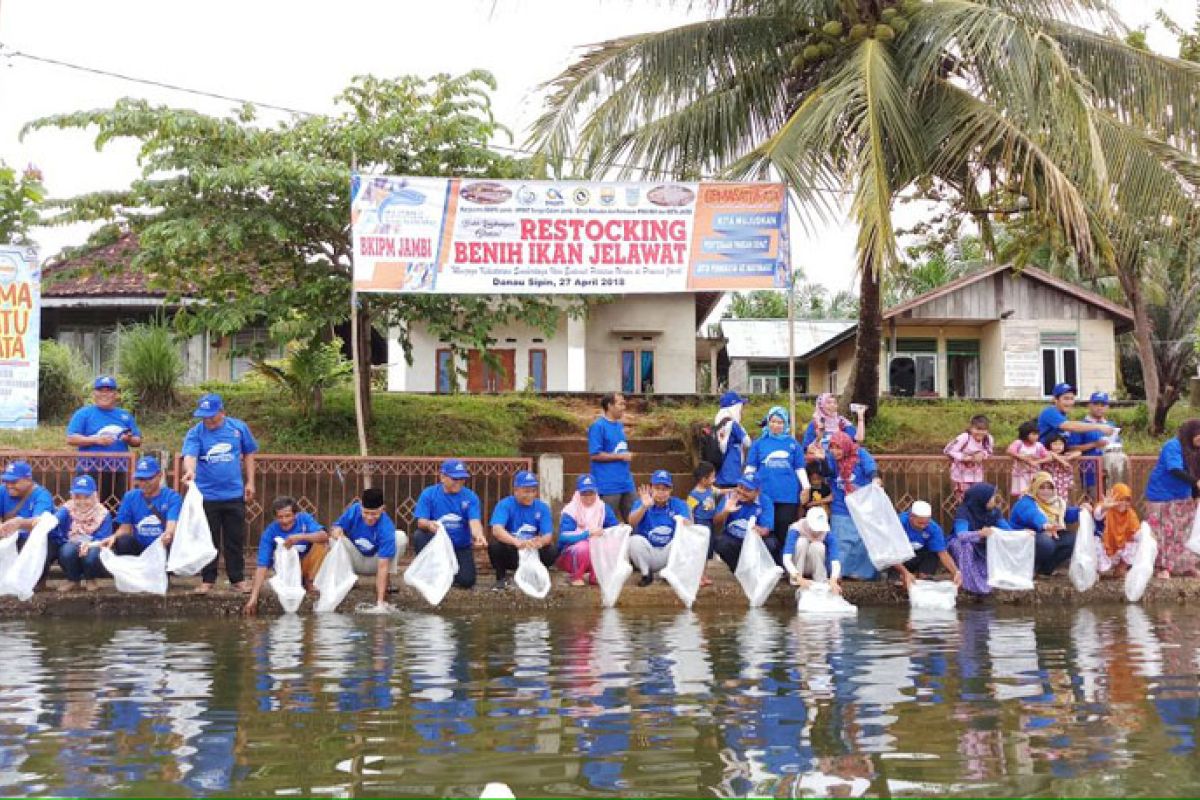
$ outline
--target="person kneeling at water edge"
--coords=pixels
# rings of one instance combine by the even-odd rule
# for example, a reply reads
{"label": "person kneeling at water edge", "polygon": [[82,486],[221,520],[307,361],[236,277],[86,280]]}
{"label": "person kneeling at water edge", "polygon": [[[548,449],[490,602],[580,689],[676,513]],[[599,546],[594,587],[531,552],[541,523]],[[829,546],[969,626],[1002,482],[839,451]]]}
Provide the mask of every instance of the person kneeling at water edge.
{"label": "person kneeling at water edge", "polygon": [[946,568],[956,586],[961,586],[962,578],[958,567],[948,552],[946,538],[939,524],[932,520],[932,509],[927,501],[915,501],[909,510],[899,515],[899,520],[916,555],[908,561],[893,568],[900,576],[905,588],[910,588],[916,579],[926,579],[932,577],[937,571],[939,563]]}
{"label": "person kneeling at water edge", "polygon": [[302,580],[305,589],[312,593],[314,579],[328,551],[329,535],[318,521],[308,513],[301,511],[293,497],[281,496],[271,504],[275,519],[263,532],[260,538],[257,565],[250,595],[244,608],[244,613],[252,615],[256,613],[259,594],[267,578],[268,569],[273,568],[277,539],[283,539],[285,547],[295,549],[300,557]]}
{"label": "person kneeling at water edge", "polygon": [[178,493],[165,485],[159,462],[154,457],[143,457],[137,461],[134,474],[135,488],[125,494],[118,509],[115,521],[118,526],[114,534],[100,543],[102,547],[113,549],[117,555],[139,555],[157,539],[161,537],[164,547],[169,547],[173,538],[184,500]]}
{"label": "person kneeling at water edge", "polygon": [[109,576],[100,562],[100,543],[112,534],[112,518],[107,508],[99,501],[95,479],[88,475],[80,475],[72,482],[71,499],[57,511],[58,527],[50,536],[51,547],[58,546],[58,558],[67,580],[57,589],[62,592],[78,589],[82,579],[90,592],[98,589],[97,578]]}
{"label": "person kneeling at water edge", "polygon": [[649,586],[653,581],[654,575],[666,566],[675,531],[676,519],[681,517],[689,523],[692,516],[685,501],[672,496],[673,479],[671,473],[665,470],[659,470],[652,473],[650,486],[639,487],[639,499],[635,504],[629,518],[633,534],[630,540],[629,557],[632,564],[642,574],[638,586]]}
{"label": "person kneeling at water edge", "polygon": [[453,580],[453,585],[463,589],[473,589],[477,579],[473,549],[485,549],[488,545],[483,532],[481,503],[476,493],[465,485],[471,474],[462,460],[452,458],[444,461],[440,467],[439,484],[425,488],[418,499],[413,513],[417,529],[413,537],[415,553],[421,553],[437,532],[439,523],[446,530],[455,551],[458,568]]}
{"label": "person kneeling at water edge", "polygon": [[[1037,574],[1048,576],[1072,557],[1076,535],[1074,531],[1067,530],[1067,526],[1077,523],[1081,508],[1068,508],[1065,502],[1058,494],[1054,479],[1048,472],[1038,472],[1032,480],[1027,493],[1020,498],[1013,507],[1010,516],[1010,524],[1017,530],[1033,530],[1036,534],[1036,546],[1035,567]],[[1092,508],[1085,504],[1082,508],[1090,513]]]}
{"label": "person kneeling at water edge", "polygon": [[733,491],[723,497],[714,517],[714,522],[724,525],[724,531],[717,539],[715,547],[717,553],[732,572],[736,570],[745,538],[749,531],[749,521],[755,519],[754,531],[762,537],[773,558],[779,560],[780,545],[771,534],[774,524],[772,499],[761,491],[758,478],[753,474],[744,474],[738,481]]}
{"label": "person kneeling at water edge", "polygon": [[568,573],[572,586],[582,586],[590,581],[593,585],[597,582],[592,565],[590,551],[592,539],[603,535],[604,530],[618,525],[619,521],[611,508],[599,499],[597,483],[592,475],[584,474],[577,477],[575,494],[561,512],[559,531],[557,567]]}
{"label": "person kneeling at water edge", "polygon": [[509,584],[507,578],[509,571],[515,572],[519,567],[519,550],[536,549],[542,564],[549,568],[554,562],[556,553],[553,544],[552,512],[547,504],[538,498],[539,481],[534,473],[522,470],[515,475],[513,494],[500,501],[493,511],[490,522],[494,540],[488,546],[489,559],[496,574],[495,590],[506,589]]}
{"label": "person kneeling at water edge", "polygon": [[383,495],[379,489],[364,490],[359,501],[352,503],[332,526],[329,539],[336,541],[344,536],[352,546],[349,550],[355,573],[359,575],[375,575],[377,603],[381,605],[386,601],[390,565],[402,556],[407,544],[407,538],[403,531],[397,531],[385,509]]}
{"label": "person kneeling at water edge", "polygon": [[792,584],[802,589],[806,588],[813,582],[828,582],[831,590],[836,594],[841,594],[840,579],[841,567],[836,539],[829,535],[830,525],[827,513],[822,508],[811,508],[804,518],[793,523],[789,528],[782,554],[783,565],[788,573]]}
{"label": "person kneeling at water edge", "polygon": [[958,507],[949,546],[962,577],[961,586],[969,592],[984,595],[991,593],[992,587],[988,584],[987,561],[987,538],[998,530],[1012,530],[1012,525],[1003,517],[1000,507],[1001,498],[995,485],[983,482],[974,484],[965,491],[962,503]]}

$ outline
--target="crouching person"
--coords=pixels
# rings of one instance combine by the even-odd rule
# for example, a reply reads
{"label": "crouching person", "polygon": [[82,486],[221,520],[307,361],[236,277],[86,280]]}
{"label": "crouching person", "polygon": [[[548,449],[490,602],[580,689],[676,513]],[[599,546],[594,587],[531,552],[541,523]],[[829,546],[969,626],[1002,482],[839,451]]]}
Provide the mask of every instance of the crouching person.
{"label": "crouching person", "polygon": [[[54,499],[49,491],[35,482],[30,464],[24,461],[15,461],[8,463],[0,477],[3,487],[0,493],[0,539],[17,535],[17,550],[23,549],[31,531],[36,525],[42,513],[54,513]],[[52,532],[48,545],[46,566],[35,590],[44,588],[45,572],[59,555],[59,550]]]}
{"label": "crouching person", "polygon": [[402,532],[397,531],[385,508],[383,494],[379,489],[371,488],[363,491],[359,500],[351,504],[331,527],[329,538],[334,541],[345,537],[351,546],[349,552],[355,573],[364,576],[376,576],[376,602],[381,605],[386,602],[390,565],[402,556],[407,544],[407,536]]}
{"label": "crouching person", "polygon": [[691,514],[686,502],[672,496],[673,480],[671,473],[665,470],[658,470],[652,474],[650,487],[642,486],[638,490],[639,499],[635,503],[628,520],[633,530],[629,545],[629,557],[633,565],[642,575],[637,585],[644,587],[652,584],[655,574],[666,567],[676,526],[676,517],[682,517],[690,522]]}
{"label": "crouching person", "polygon": [[939,524],[932,519],[932,508],[927,501],[915,501],[909,510],[899,515],[899,520],[915,553],[914,558],[893,568],[898,573],[906,589],[910,588],[916,579],[931,578],[937,571],[939,563],[946,568],[956,586],[961,586],[962,578],[958,567],[950,555],[945,535]]}
{"label": "crouching person", "polygon": [[80,475],[72,481],[71,498],[57,512],[58,526],[50,539],[59,545],[58,558],[67,580],[57,588],[61,593],[80,589],[81,580],[88,591],[98,590],[97,578],[109,576],[100,562],[101,543],[112,535],[112,518],[107,508],[99,501],[95,479],[88,475]]}
{"label": "crouching person", "polygon": [[125,493],[117,512],[115,521],[117,526],[115,533],[100,543],[102,547],[113,549],[117,555],[139,555],[156,540],[161,537],[164,547],[169,547],[173,539],[183,501],[179,494],[165,485],[159,462],[154,457],[143,457],[136,463],[134,475],[135,488]]}
{"label": "crouching person", "polygon": [[273,568],[277,539],[283,539],[285,548],[295,548],[300,558],[302,580],[305,590],[313,591],[313,581],[328,551],[329,535],[318,521],[308,513],[301,511],[293,498],[284,495],[273,502],[272,507],[275,519],[263,532],[259,544],[257,565],[250,594],[243,612],[251,616],[256,613],[259,596],[269,570]]}
{"label": "crouching person", "polygon": [[771,534],[774,526],[773,501],[761,492],[758,477],[754,474],[745,474],[738,481],[733,492],[724,495],[714,517],[715,523],[724,525],[724,531],[717,539],[715,547],[717,554],[726,564],[732,572],[736,571],[745,537],[750,533],[749,523],[754,520],[754,533],[762,537],[773,558],[778,559],[780,545]]}
{"label": "crouching person", "polygon": [[442,525],[450,539],[456,555],[457,569],[452,585],[464,589],[473,589],[477,579],[473,549],[486,549],[487,543],[483,533],[481,504],[478,495],[465,485],[471,474],[461,460],[452,458],[444,461],[441,465],[438,483],[423,489],[414,508],[415,529],[413,535],[414,552],[420,555]]}
{"label": "crouching person", "polygon": [[841,594],[840,581],[841,566],[836,539],[829,535],[830,525],[827,513],[821,508],[811,508],[806,513],[805,517],[789,526],[788,533],[782,552],[783,565],[789,575],[790,582],[801,589],[806,588],[813,582],[827,582],[835,594]]}
{"label": "crouching person", "polygon": [[489,558],[496,575],[495,591],[508,588],[508,573],[517,571],[519,565],[519,550],[535,549],[542,564],[549,568],[557,557],[553,542],[553,519],[549,506],[538,498],[539,481],[534,473],[522,470],[515,475],[513,494],[497,503],[490,520],[493,540],[488,547]]}

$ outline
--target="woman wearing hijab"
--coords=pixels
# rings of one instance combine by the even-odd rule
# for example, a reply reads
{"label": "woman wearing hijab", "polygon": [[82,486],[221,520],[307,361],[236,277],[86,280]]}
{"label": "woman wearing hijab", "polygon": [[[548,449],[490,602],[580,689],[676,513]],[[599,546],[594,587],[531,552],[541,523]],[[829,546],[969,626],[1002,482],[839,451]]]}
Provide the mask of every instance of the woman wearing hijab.
{"label": "woman wearing hijab", "polygon": [[1012,530],[1011,526],[999,509],[1001,498],[995,485],[988,483],[975,483],[967,489],[955,517],[952,537],[947,545],[962,575],[962,587],[967,591],[977,594],[989,594],[992,590],[988,582],[986,547],[986,539],[997,530]]}
{"label": "woman wearing hijab", "polygon": [[58,527],[51,537],[59,547],[58,555],[60,564],[66,576],[66,581],[58,587],[60,592],[67,592],[79,589],[82,580],[88,592],[99,589],[96,578],[108,576],[99,559],[101,548],[98,543],[112,535],[112,519],[108,510],[98,498],[96,484],[92,476],[84,475],[75,478],[72,484],[71,497],[57,512]]}
{"label": "woman wearing hijab", "polygon": [[833,393],[823,393],[818,396],[811,420],[807,427],[801,445],[806,454],[812,450],[812,456],[819,458],[824,456],[816,451],[826,448],[834,433],[841,432],[846,433],[859,444],[865,441],[866,425],[865,427],[864,411],[859,410],[857,426],[838,413],[838,399]]}
{"label": "woman wearing hijab", "polygon": [[842,565],[844,577],[861,580],[874,580],[877,573],[846,505],[846,496],[859,488],[879,481],[876,464],[872,456],[846,433],[839,431],[831,436],[827,450],[826,461],[833,476],[830,515],[831,532],[836,537]]}
{"label": "woman wearing hijab", "polygon": [[596,579],[590,556],[590,542],[592,538],[602,535],[605,529],[617,526],[619,522],[611,508],[599,498],[597,483],[591,474],[579,475],[576,481],[576,490],[571,500],[561,511],[558,546],[560,551],[555,566],[568,573],[572,586],[582,586],[589,582],[595,585]]}
{"label": "woman wearing hijab", "polygon": [[790,431],[790,418],[787,411],[778,405],[770,409],[762,435],[751,446],[746,463],[746,473],[757,473],[762,491],[772,501],[774,509],[774,524],[773,531],[776,542],[786,541],[789,526],[799,518],[799,498],[801,487],[801,476],[804,472],[805,462],[802,449]]}
{"label": "woman wearing hijab", "polygon": [[746,398],[733,391],[722,394],[719,401],[719,409],[715,417],[713,426],[723,458],[720,464],[713,464],[717,468],[716,485],[721,488],[729,489],[735,486],[743,471],[744,458],[749,444],[749,437],[741,423],[742,414]]}
{"label": "woman wearing hijab", "polygon": [[1159,540],[1157,567],[1160,578],[1169,578],[1173,575],[1197,576],[1196,557],[1185,547],[1196,509],[1195,497],[1200,496],[1200,419],[1190,419],[1181,424],[1177,437],[1166,442],[1161,449],[1159,458],[1149,478],[1145,492],[1147,521]]}
{"label": "woman wearing hijab", "polygon": [[1099,572],[1107,572],[1115,567],[1117,571],[1116,576],[1120,577],[1131,564],[1136,547],[1136,535],[1141,523],[1137,513],[1132,506],[1132,491],[1129,486],[1123,483],[1117,483],[1111,487],[1107,496],[1095,511],[1094,516],[1103,533],[1099,561]]}
{"label": "woman wearing hijab", "polygon": [[[1038,472],[1031,481],[1027,493],[1021,496],[1013,506],[1009,522],[1015,530],[1033,530],[1036,535],[1035,571],[1042,575],[1050,575],[1062,564],[1071,558],[1075,540],[1075,532],[1067,530],[1067,526],[1078,522],[1080,508],[1068,507],[1059,495],[1053,478],[1048,472]],[[1086,510],[1090,513],[1090,507],[1084,506]]]}

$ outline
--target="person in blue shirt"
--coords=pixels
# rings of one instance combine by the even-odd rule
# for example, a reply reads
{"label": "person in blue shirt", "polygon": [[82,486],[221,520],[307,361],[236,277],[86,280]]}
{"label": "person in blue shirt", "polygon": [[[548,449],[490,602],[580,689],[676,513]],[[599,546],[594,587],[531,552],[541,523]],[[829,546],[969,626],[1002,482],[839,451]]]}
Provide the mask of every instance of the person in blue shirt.
{"label": "person in blue shirt", "polygon": [[[730,493],[723,496],[714,517],[715,522],[724,526],[722,533],[718,536],[715,547],[717,555],[724,561],[731,571],[735,571],[746,535],[760,535],[778,564],[781,559],[781,544],[773,536],[774,521],[772,499],[762,491],[758,477],[752,473],[743,475]],[[749,527],[751,520],[755,520],[752,532]]]}
{"label": "person in blue shirt", "polygon": [[390,567],[402,555],[408,539],[404,533],[397,530],[386,510],[382,491],[376,488],[363,490],[359,500],[348,506],[331,528],[329,538],[331,542],[344,538],[352,545],[348,550],[356,575],[375,576],[376,584],[377,605],[383,605],[386,600]]}
{"label": "person in blue shirt", "polygon": [[277,540],[282,539],[285,548],[294,548],[300,557],[303,586],[311,592],[313,588],[313,581],[328,551],[329,535],[319,521],[306,512],[301,511],[295,500],[287,496],[280,496],[271,504],[275,520],[263,530],[259,543],[257,564],[251,592],[243,611],[246,615],[255,615],[262,586],[266,582],[268,571],[273,567]]}
{"label": "person in blue shirt", "polygon": [[13,461],[8,464],[0,478],[4,485],[4,490],[0,495],[0,517],[3,521],[0,525],[0,538],[15,534],[18,536],[18,548],[22,548],[30,532],[42,513],[54,513],[54,500],[49,491],[35,482],[31,466],[26,461]]}
{"label": "person in blue shirt", "polygon": [[[249,593],[250,587],[244,576],[244,560],[246,503],[253,500],[255,495],[254,455],[258,450],[257,442],[244,422],[226,415],[222,398],[217,394],[206,394],[200,400],[193,416],[201,420],[186,433],[181,452],[184,457],[183,484],[190,484],[194,481],[204,498],[204,508],[215,548],[223,552],[227,578],[238,591]],[[217,579],[219,555],[201,571],[202,581],[195,591],[202,594],[209,592]]]}
{"label": "person in blue shirt", "polygon": [[[80,453],[128,453],[131,448],[141,447],[142,434],[132,413],[118,406],[119,388],[116,379],[110,376],[100,376],[95,379],[93,386],[92,404],[78,409],[72,416],[66,428],[66,445],[78,448]],[[80,473],[92,474],[98,480],[98,492],[103,502],[109,498],[122,498],[127,490],[127,463],[125,459],[94,458],[79,458],[77,469]]]}
{"label": "person in blue shirt", "polygon": [[79,589],[82,580],[88,591],[96,591],[99,587],[95,579],[109,575],[100,562],[101,542],[112,534],[112,516],[98,497],[96,481],[90,475],[81,475],[72,480],[71,499],[57,511],[58,527],[50,538],[52,543],[58,546],[58,559],[67,580],[57,588],[60,593]]}
{"label": "person in blue shirt", "polygon": [[740,422],[746,398],[733,391],[722,394],[719,400],[719,409],[714,419],[713,427],[720,449],[724,455],[721,463],[717,465],[716,485],[723,489],[730,489],[736,484],[743,471],[746,453],[749,447],[749,436]]}
{"label": "person in blue shirt", "polygon": [[413,535],[414,552],[419,554],[433,538],[440,524],[445,529],[455,550],[458,566],[453,585],[463,589],[472,589],[477,582],[474,549],[485,549],[487,545],[482,526],[482,511],[479,496],[465,485],[471,474],[461,459],[452,458],[444,460],[440,468],[438,484],[425,488],[419,496],[413,513],[416,529]]}
{"label": "person in blue shirt", "polygon": [[[1068,450],[1079,453],[1086,458],[1102,458],[1107,447],[1115,442],[1114,437],[1106,437],[1099,429],[1092,431],[1072,433],[1068,436]],[[1082,422],[1093,424],[1110,424],[1107,418],[1110,402],[1109,394],[1102,392],[1095,392],[1089,398],[1088,413]],[[1100,466],[1099,462],[1084,460],[1079,463],[1079,472],[1084,489],[1091,498],[1096,499],[1097,477]]]}
{"label": "person in blue shirt", "polygon": [[626,407],[626,399],[622,393],[607,393],[601,399],[602,415],[588,428],[588,438],[591,472],[597,482],[601,500],[611,507],[621,520],[627,521],[632,508],[636,493],[631,468],[632,457],[621,420]]}
{"label": "person in blue shirt", "polygon": [[1077,391],[1070,383],[1059,383],[1052,388],[1053,403],[1041,412],[1037,420],[1040,441],[1048,447],[1050,439],[1059,434],[1066,438],[1073,434],[1097,432],[1104,436],[1111,436],[1114,432],[1112,425],[1070,420],[1068,415],[1075,405]]}
{"label": "person in blue shirt", "polygon": [[789,413],[780,406],[775,406],[768,411],[766,428],[761,436],[751,446],[746,462],[746,472],[753,472],[758,475],[762,489],[773,501],[774,525],[773,534],[776,541],[783,542],[787,537],[789,528],[799,517],[799,505],[802,482],[806,481],[804,451],[791,433]]}
{"label": "person in blue shirt", "polygon": [[534,473],[522,470],[514,477],[513,494],[500,501],[493,511],[490,521],[493,540],[488,547],[489,559],[496,574],[495,590],[503,590],[509,587],[508,572],[515,572],[519,566],[519,550],[535,549],[541,561],[548,569],[553,563],[557,554],[553,544],[553,517],[549,506],[538,498],[539,481]]}
{"label": "person in blue shirt", "polygon": [[[708,528],[710,532],[707,560],[711,560],[715,553],[715,542],[719,531],[714,519],[717,503],[722,495],[729,491],[715,488],[716,470],[713,464],[702,460],[693,471],[694,486],[687,496],[686,501],[694,523]],[[701,579],[701,587],[713,584],[711,579],[705,573]]]}
{"label": "person in blue shirt", "polygon": [[847,494],[872,482],[880,483],[875,461],[865,447],[861,447],[850,435],[843,431],[832,434],[826,452],[827,471],[831,476],[832,500],[829,510],[832,533],[838,540],[838,547],[842,558],[843,576],[857,580],[875,580],[877,573],[846,504]]}
{"label": "person in blue shirt", "polygon": [[[1020,497],[1011,509],[1009,522],[1014,530],[1032,530],[1036,536],[1035,572],[1042,575],[1050,575],[1061,565],[1070,559],[1073,553],[1076,533],[1066,527],[1078,523],[1080,508],[1068,507],[1059,495],[1052,476],[1045,472],[1039,472],[1031,481],[1028,492]],[[1090,514],[1090,507],[1085,504],[1082,508]]]}
{"label": "person in blue shirt", "polygon": [[629,518],[633,535],[630,540],[629,557],[634,567],[641,575],[638,585],[642,587],[648,586],[653,582],[655,574],[666,566],[675,531],[676,519],[680,517],[689,522],[693,519],[687,504],[682,500],[672,496],[673,480],[671,473],[665,470],[657,470],[652,474],[650,485],[640,487],[638,500],[635,504]]}
{"label": "person in blue shirt", "polygon": [[183,500],[179,494],[166,485],[158,460],[152,457],[143,457],[136,463],[134,477],[136,487],[125,494],[117,511],[116,519],[117,529],[113,535],[100,544],[104,547],[113,548],[118,555],[139,555],[160,536],[165,546],[170,546],[181,511]]}
{"label": "person in blue shirt", "polygon": [[841,594],[840,579],[841,567],[836,538],[830,535],[830,525],[827,513],[823,508],[815,507],[807,511],[805,517],[789,527],[782,552],[783,566],[788,573],[790,582],[801,589],[807,588],[811,582],[828,582],[831,590],[836,594]]}
{"label": "person in blue shirt", "polygon": [[915,580],[929,578],[936,574],[939,562],[949,573],[956,586],[961,586],[961,575],[958,567],[948,552],[948,545],[944,532],[938,523],[932,519],[932,508],[928,502],[920,500],[913,503],[910,509],[899,515],[899,520],[915,553],[914,558],[893,568],[899,575],[906,589],[911,587]]}
{"label": "person in blue shirt", "polygon": [[618,526],[620,522],[610,507],[599,499],[596,481],[592,475],[584,474],[577,477],[575,494],[561,512],[559,529],[557,567],[567,572],[572,586],[583,586],[590,582],[596,584],[596,577],[591,563],[590,544],[592,539],[603,535],[605,530]]}
{"label": "person in blue shirt", "polygon": [[1146,519],[1158,539],[1159,549],[1156,566],[1160,578],[1167,579],[1174,575],[1195,575],[1197,566],[1196,556],[1186,547],[1196,511],[1196,497],[1200,495],[1200,420],[1190,419],[1181,424],[1177,436],[1167,441],[1162,447],[1145,489]]}

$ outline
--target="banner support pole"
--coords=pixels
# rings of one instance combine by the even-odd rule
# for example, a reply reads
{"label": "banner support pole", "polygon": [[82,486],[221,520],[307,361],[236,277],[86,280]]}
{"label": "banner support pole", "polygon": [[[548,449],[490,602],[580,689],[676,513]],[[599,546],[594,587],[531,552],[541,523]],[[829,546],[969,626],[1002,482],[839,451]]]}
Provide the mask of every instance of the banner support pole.
{"label": "banner support pole", "polygon": [[[360,355],[359,306],[358,294],[354,286],[354,269],[351,263],[350,312],[351,340],[356,426],[360,452],[360,456],[365,457],[369,455],[368,443],[365,425],[365,410],[362,386],[362,372],[363,368]],[[370,469],[364,469],[363,484],[364,488],[371,488],[372,484]],[[356,156],[352,155],[352,176],[357,174]]]}

